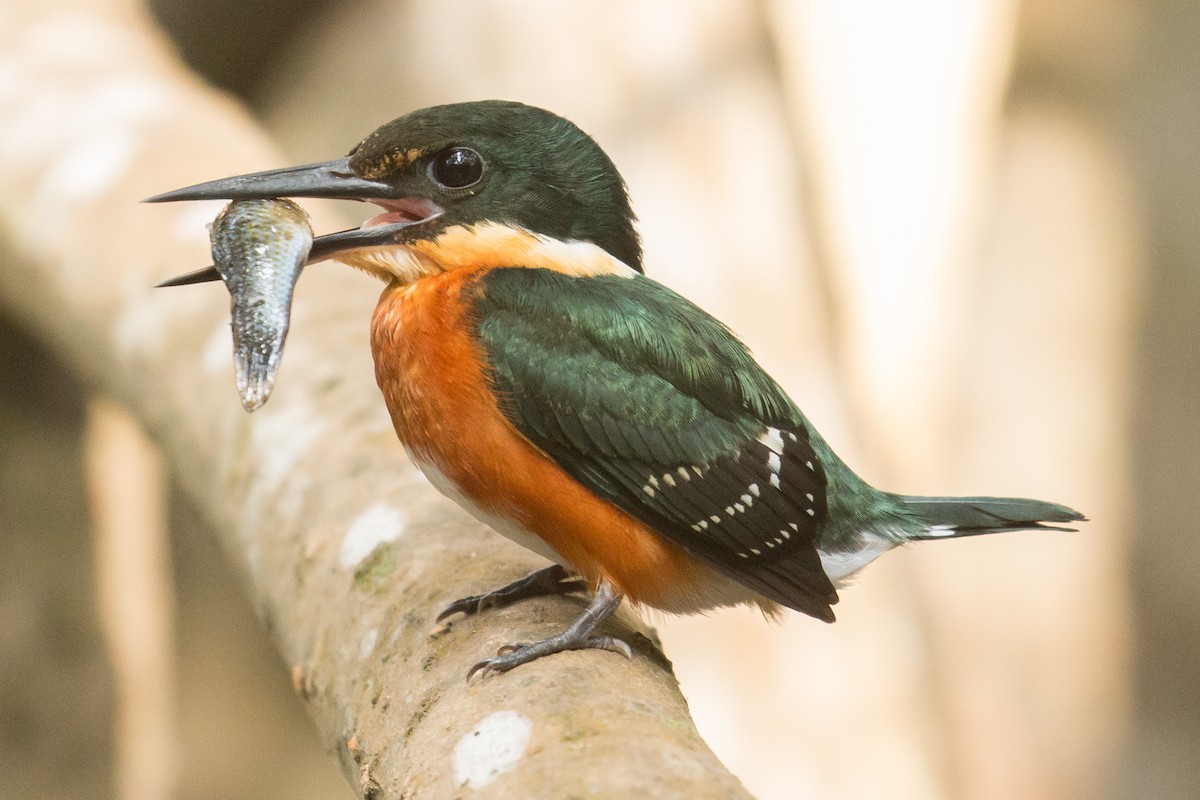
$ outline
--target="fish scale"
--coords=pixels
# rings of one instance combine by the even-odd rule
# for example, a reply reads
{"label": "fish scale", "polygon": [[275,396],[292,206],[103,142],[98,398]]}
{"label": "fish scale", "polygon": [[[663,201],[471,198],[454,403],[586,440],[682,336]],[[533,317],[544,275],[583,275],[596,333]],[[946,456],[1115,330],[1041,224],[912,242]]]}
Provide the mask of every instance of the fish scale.
{"label": "fish scale", "polygon": [[289,326],[294,285],[308,258],[314,240],[307,213],[293,202],[283,199],[235,201],[226,206],[210,226],[210,235],[214,264],[231,295],[231,322],[236,385],[245,411],[252,412],[263,406],[271,393]]}

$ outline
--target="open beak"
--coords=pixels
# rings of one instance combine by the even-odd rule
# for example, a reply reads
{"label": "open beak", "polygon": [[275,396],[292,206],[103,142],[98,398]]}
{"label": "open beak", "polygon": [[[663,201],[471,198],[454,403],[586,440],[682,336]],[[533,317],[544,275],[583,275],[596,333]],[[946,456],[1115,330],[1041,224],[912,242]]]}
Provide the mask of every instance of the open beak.
{"label": "open beak", "polygon": [[[385,209],[385,213],[367,220],[362,227],[316,237],[306,264],[325,260],[353,250],[394,245],[399,242],[405,229],[428,222],[444,213],[440,206],[423,198],[396,196],[395,188],[388,184],[361,178],[351,171],[348,157],[333,161],[266,171],[211,181],[159,194],[142,201],[150,203],[220,199],[237,200],[306,197],[356,200],[375,203]],[[163,281],[158,287],[175,286],[221,280],[214,265]]]}

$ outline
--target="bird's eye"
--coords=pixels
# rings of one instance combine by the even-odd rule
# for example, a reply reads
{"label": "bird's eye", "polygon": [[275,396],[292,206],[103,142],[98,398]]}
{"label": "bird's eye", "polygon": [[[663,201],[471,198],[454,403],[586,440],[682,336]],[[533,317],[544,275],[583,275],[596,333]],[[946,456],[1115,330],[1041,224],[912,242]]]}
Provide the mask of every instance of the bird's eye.
{"label": "bird's eye", "polygon": [[462,147],[452,147],[438,154],[430,164],[429,173],[432,180],[444,187],[454,189],[466,188],[476,183],[482,178],[484,170],[484,161],[481,155],[473,149]]}

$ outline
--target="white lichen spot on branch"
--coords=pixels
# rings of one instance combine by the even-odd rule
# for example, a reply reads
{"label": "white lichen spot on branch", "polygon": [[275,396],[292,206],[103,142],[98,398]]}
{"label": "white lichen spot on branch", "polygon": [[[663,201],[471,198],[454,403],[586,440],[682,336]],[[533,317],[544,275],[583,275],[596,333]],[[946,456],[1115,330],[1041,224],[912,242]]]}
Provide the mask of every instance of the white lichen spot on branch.
{"label": "white lichen spot on branch", "polygon": [[277,402],[266,407],[253,417],[252,435],[255,454],[259,456],[258,479],[263,490],[270,491],[280,486],[299,461],[319,439],[327,427],[327,419],[302,398],[293,396],[290,402]]}
{"label": "white lichen spot on branch", "polygon": [[343,567],[350,568],[357,565],[381,544],[393,541],[403,533],[406,520],[402,510],[382,503],[378,503],[368,508],[351,523],[344,535],[340,552],[340,563]]}
{"label": "white lichen spot on branch", "polygon": [[453,758],[454,764],[455,784],[459,786],[465,785],[470,788],[480,788],[490,783],[498,776],[512,769],[521,758],[531,737],[532,722],[517,712],[506,710],[496,712],[483,719],[476,727],[461,738],[455,747]]}
{"label": "white lichen spot on branch", "polygon": [[372,628],[364,635],[360,643],[360,658],[364,659],[368,658],[375,648],[378,636],[378,628]]}

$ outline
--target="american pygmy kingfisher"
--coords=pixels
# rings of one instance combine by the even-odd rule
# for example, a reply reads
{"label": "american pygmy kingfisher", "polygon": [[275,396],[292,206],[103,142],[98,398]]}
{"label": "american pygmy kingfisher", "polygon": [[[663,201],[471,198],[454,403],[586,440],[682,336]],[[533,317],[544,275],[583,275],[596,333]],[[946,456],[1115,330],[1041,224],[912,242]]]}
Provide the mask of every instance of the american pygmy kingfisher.
{"label": "american pygmy kingfisher", "polygon": [[[372,318],[371,337],[376,376],[401,443],[431,482],[481,521],[556,563],[497,591],[456,601],[442,614],[474,613],[524,597],[587,590],[592,598],[587,610],[562,633],[536,643],[508,646],[470,671],[502,672],[559,650],[601,648],[630,654],[624,642],[594,632],[624,599],[676,614],[747,603],[775,616],[782,605],[831,623],[839,586],[880,554],[911,541],[1050,527],[1084,518],[1065,506],[1030,499],[919,497],[882,492],[865,483],[833,452],[794,403],[723,324],[672,290],[643,275],[640,243],[624,181],[604,151],[574,124],[552,113],[513,102],[485,101],[416,110],[377,129],[341,160],[217,180],[157,196],[151,201],[296,197],[346,198],[374,203],[385,211],[355,230],[316,239],[311,260],[334,257],[387,283]],[[217,277],[202,270],[189,281]]]}

